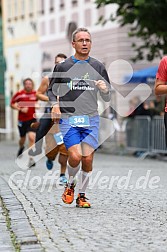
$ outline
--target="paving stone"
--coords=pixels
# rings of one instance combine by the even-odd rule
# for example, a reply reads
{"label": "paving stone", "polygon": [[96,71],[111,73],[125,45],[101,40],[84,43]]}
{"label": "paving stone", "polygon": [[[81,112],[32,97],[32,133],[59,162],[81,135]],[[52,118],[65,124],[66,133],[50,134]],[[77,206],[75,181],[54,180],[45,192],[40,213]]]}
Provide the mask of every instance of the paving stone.
{"label": "paving stone", "polygon": [[[40,244],[38,244],[38,240],[31,226],[23,208],[21,202],[20,203],[11,189],[10,189],[8,185],[2,177],[0,177],[0,195],[2,198],[3,203],[5,208],[8,210],[8,214],[10,219],[10,227],[11,231],[15,234],[16,240],[20,245],[22,248],[22,244],[29,244],[29,248],[31,248],[32,247],[31,251],[33,251],[33,248],[36,245],[37,250],[42,251],[44,251],[43,250]],[[5,216],[2,224],[0,221],[1,232],[5,230],[5,233],[2,233],[0,237],[0,251],[4,251],[8,250],[8,252],[13,251],[15,251],[13,246],[11,242],[10,233],[11,232],[7,230]],[[1,207],[0,208],[0,214],[3,215],[3,211]],[[6,196],[4,191],[8,191],[8,195]],[[15,207],[19,205],[18,209]],[[15,206],[14,208],[12,207]]]}
{"label": "paving stone", "polygon": [[[21,251],[27,252],[34,251],[56,252],[63,251],[67,252],[81,251],[100,252],[98,251],[111,252],[167,252],[167,241],[166,237],[167,223],[167,175],[166,162],[150,159],[141,160],[130,156],[118,156],[95,153],[94,168],[93,174],[94,178],[100,171],[101,173],[93,189],[88,189],[87,196],[92,204],[91,209],[76,209],[75,202],[70,205],[64,205],[60,198],[64,187],[58,188],[54,185],[49,192],[48,190],[50,181],[47,181],[47,185],[41,193],[42,185],[35,189],[31,188],[30,183],[27,188],[13,189],[14,194],[23,207],[18,210],[23,211],[28,218],[24,219],[22,215],[16,214],[11,211],[13,227],[24,243],[34,235],[28,237],[29,231],[27,227],[23,228],[24,223],[31,223],[30,227],[33,231],[36,238],[35,242],[39,241],[39,244],[21,244]],[[6,151],[4,155],[0,154],[1,161],[4,167],[3,178],[7,181],[12,174],[19,169],[14,161]],[[42,181],[47,172],[44,159],[37,163],[31,170],[29,182],[37,175]],[[118,177],[127,176],[129,171],[132,171],[129,184],[134,186],[134,188],[120,189],[116,179],[112,185],[112,178]],[[148,171],[151,171],[149,176],[147,185],[145,189],[135,189],[137,180],[145,176]],[[11,209],[16,210],[18,205],[10,196],[10,190],[7,188],[6,203]],[[148,183],[153,176],[158,176],[161,181],[157,183],[158,187],[154,189],[149,188]],[[9,148],[11,153],[15,154],[15,147],[14,143],[5,143],[2,148]],[[110,184],[106,184],[99,180],[104,176],[108,176]],[[56,160],[53,170],[53,172],[60,168]],[[0,195],[5,198],[5,193],[0,188]],[[75,197],[77,195],[78,186],[77,184]],[[24,179],[27,171],[24,171]],[[123,185],[123,179],[119,186]],[[100,185],[106,186],[100,189]],[[6,186],[4,182],[0,185]],[[15,181],[17,185],[17,177]],[[17,222],[20,223],[17,227]],[[5,161],[7,157],[8,162]]]}
{"label": "paving stone", "polygon": [[10,233],[7,228],[6,223],[6,218],[4,214],[3,208],[2,207],[2,203],[0,199],[0,251],[5,252],[13,252],[15,251],[13,245],[11,241],[10,234]]}

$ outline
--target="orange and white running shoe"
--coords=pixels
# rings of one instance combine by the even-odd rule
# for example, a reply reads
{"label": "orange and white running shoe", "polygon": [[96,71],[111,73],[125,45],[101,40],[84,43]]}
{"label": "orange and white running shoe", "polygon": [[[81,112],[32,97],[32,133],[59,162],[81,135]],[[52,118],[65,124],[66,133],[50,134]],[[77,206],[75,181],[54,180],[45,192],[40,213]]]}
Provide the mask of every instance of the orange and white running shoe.
{"label": "orange and white running shoe", "polygon": [[76,200],[76,207],[83,208],[90,208],[91,206],[89,202],[87,200],[89,199],[86,198],[84,193],[80,193],[79,192],[78,197]]}
{"label": "orange and white running shoe", "polygon": [[67,183],[66,184],[65,189],[63,194],[62,195],[62,199],[65,204],[71,204],[73,202],[74,198],[74,189],[76,184],[74,183],[71,184],[71,185]]}

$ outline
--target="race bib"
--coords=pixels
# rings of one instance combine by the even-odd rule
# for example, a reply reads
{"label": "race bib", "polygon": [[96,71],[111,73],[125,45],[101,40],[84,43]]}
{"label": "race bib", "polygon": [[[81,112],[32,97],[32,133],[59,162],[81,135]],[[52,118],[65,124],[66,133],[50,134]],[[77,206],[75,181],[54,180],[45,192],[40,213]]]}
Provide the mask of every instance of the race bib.
{"label": "race bib", "polygon": [[86,127],[90,126],[89,116],[85,115],[81,115],[83,116],[73,116],[69,117],[69,124],[74,127]]}
{"label": "race bib", "polygon": [[63,134],[62,136],[61,132],[54,134],[54,138],[58,146],[59,145],[60,145],[64,143],[63,140]]}

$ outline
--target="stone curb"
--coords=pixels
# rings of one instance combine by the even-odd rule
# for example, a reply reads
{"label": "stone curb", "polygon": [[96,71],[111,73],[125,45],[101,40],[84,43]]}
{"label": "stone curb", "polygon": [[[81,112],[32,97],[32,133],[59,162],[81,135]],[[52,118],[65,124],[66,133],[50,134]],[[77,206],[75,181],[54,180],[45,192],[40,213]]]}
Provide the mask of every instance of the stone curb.
{"label": "stone curb", "polygon": [[16,238],[16,242],[20,245],[20,251],[24,252],[28,252],[32,251],[36,252],[40,252],[44,251],[35,234],[34,233],[33,229],[29,222],[28,218],[24,210],[22,205],[13,192],[5,180],[1,177],[0,178],[0,195],[2,199],[4,205],[9,214],[10,222],[10,231],[13,232]]}

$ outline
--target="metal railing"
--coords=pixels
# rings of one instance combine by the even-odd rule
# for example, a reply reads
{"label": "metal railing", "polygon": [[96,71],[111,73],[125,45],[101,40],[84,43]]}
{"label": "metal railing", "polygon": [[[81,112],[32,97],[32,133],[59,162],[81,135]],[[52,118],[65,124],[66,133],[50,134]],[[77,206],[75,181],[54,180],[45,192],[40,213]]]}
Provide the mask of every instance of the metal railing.
{"label": "metal railing", "polygon": [[126,137],[126,148],[127,150],[138,151],[143,151],[145,156],[148,154],[163,153],[167,153],[167,150],[165,142],[165,131],[164,120],[163,116],[155,116],[152,118],[148,116],[136,116],[136,117],[132,119],[128,119],[127,122],[125,131]]}
{"label": "metal railing", "polygon": [[152,121],[152,133],[151,137],[152,147],[151,145],[152,152],[157,153],[157,152],[166,153],[167,151],[166,145],[165,142],[165,130],[164,121],[163,117],[159,116],[155,116]]}

